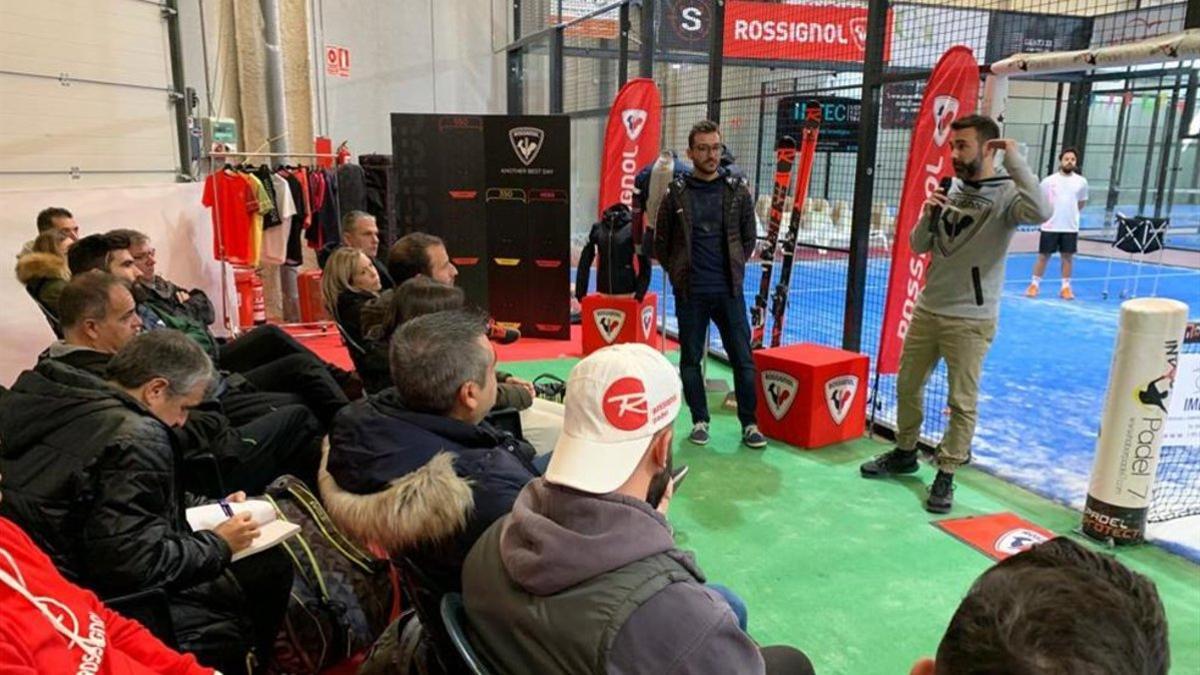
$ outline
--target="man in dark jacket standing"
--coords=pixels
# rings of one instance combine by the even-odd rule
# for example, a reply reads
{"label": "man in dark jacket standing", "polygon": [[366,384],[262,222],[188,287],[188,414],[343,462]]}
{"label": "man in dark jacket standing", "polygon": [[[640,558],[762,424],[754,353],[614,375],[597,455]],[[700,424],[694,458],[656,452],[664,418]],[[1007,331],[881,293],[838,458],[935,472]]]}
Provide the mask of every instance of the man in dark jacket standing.
{"label": "man in dark jacket standing", "polygon": [[629,344],[603,348],[577,364],[567,382],[566,423],[544,478],[535,479],[521,493],[510,514],[489,528],[471,551],[463,570],[463,595],[470,626],[483,656],[494,671],[509,673],[812,673],[805,655],[789,647],[760,648],[740,627],[725,598],[704,585],[705,578],[691,554],[677,548],[665,515],[671,493],[672,425],[680,409],[681,385],[672,365],[661,354],[646,345]]}
{"label": "man in dark jacket standing", "polygon": [[[534,450],[530,445],[483,422],[496,397],[496,355],[485,335],[484,316],[464,311],[445,311],[418,317],[403,324],[391,341],[391,359],[394,388],[348,406],[335,418],[325,470],[320,475],[322,499],[336,524],[361,541],[383,547],[404,566],[417,587],[415,602],[425,628],[438,637],[442,629],[438,606],[444,592],[459,590],[462,561],[480,534],[510,509],[519,491],[539,473],[533,464]],[[438,640],[444,654],[449,643]]]}
{"label": "man in dark jacket standing", "polygon": [[177,331],[163,330],[137,336],[108,363],[108,382],[55,360],[43,360],[34,370],[24,372],[0,401],[0,471],[5,477],[5,498],[0,509],[29,531],[67,577],[109,597],[160,587],[168,594],[175,635],[183,649],[226,674],[246,672],[246,651],[255,646],[264,664],[284,613],[291,584],[291,564],[277,548],[231,564],[231,555],[251,545],[258,528],[246,514],[231,518],[210,531],[192,532],[185,518],[185,507],[200,503],[183,492],[176,468],[179,457],[169,428],[181,426],[212,380],[212,364],[199,346]]}
{"label": "man in dark jacket standing", "polygon": [[724,148],[718,126],[707,120],[696,123],[689,134],[688,154],[694,169],[671,182],[658,215],[653,247],[674,288],[681,351],[680,368],[684,393],[694,425],[688,439],[699,446],[709,443],[709,415],[701,365],[709,321],[716,324],[733,369],[739,421],[743,427],[742,442],[750,448],[765,448],[766,440],[756,424],[755,368],[751,355],[749,325],[743,291],[745,265],[755,248],[757,231],[752,198],[744,178],[733,176],[720,162]]}

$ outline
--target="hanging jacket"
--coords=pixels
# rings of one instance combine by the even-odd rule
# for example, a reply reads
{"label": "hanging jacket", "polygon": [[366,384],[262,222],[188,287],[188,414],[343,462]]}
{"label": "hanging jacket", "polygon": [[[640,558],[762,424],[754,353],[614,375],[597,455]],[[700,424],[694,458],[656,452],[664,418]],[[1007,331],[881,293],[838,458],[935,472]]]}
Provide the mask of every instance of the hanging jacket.
{"label": "hanging jacket", "polygon": [[[616,295],[633,293],[640,303],[649,285],[650,275],[650,262],[648,257],[636,253],[632,227],[632,215],[630,209],[623,204],[614,204],[605,210],[601,220],[593,225],[587,242],[583,247],[577,270],[575,293],[576,298],[581,301],[588,291],[590,271],[598,250],[597,293]],[[635,273],[635,256],[638,260]]]}
{"label": "hanging jacket", "polygon": [[176,467],[181,459],[169,429],[136,401],[95,376],[49,358],[19,376],[11,390],[0,390],[0,470],[4,483],[0,512],[20,524],[50,557],[65,576],[108,597],[159,587],[167,591],[172,619],[181,648],[191,651],[211,646],[245,643],[251,629],[244,612],[245,596],[229,568],[231,550],[224,540],[211,531],[191,532],[184,515],[185,506],[201,503],[183,492]]}

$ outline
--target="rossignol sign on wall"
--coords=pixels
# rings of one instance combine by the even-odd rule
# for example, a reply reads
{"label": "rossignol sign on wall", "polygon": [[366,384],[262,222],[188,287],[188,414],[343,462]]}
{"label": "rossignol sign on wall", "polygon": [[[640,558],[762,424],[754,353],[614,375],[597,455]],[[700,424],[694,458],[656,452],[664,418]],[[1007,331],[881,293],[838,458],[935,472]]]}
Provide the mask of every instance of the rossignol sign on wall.
{"label": "rossignol sign on wall", "polygon": [[[724,32],[724,57],[732,58],[861,62],[866,57],[867,9],[863,7],[849,7],[772,4],[742,0],[729,0],[726,4]],[[892,15],[889,11],[885,32],[884,61],[890,61],[891,55]]]}

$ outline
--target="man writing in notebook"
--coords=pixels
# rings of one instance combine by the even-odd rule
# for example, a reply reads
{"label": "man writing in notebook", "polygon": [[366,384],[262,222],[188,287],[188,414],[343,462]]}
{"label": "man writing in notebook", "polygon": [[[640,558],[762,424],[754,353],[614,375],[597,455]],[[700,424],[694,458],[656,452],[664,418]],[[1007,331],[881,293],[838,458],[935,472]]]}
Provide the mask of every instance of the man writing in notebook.
{"label": "man writing in notebook", "polygon": [[200,502],[178,489],[176,461],[179,452],[170,428],[182,425],[213,379],[212,364],[199,346],[177,331],[161,330],[136,336],[109,361],[106,380],[52,359],[42,360],[35,369],[21,374],[11,390],[0,395],[0,470],[8,486],[0,510],[27,530],[66,576],[109,598],[155,587],[166,591],[179,647],[196,654],[199,661],[228,675],[246,672],[246,653],[253,649],[264,665],[286,608],[292,573],[291,563],[278,547],[231,564],[233,554],[252,545],[258,527],[246,516],[227,519],[210,531],[192,532],[185,519],[185,507]]}

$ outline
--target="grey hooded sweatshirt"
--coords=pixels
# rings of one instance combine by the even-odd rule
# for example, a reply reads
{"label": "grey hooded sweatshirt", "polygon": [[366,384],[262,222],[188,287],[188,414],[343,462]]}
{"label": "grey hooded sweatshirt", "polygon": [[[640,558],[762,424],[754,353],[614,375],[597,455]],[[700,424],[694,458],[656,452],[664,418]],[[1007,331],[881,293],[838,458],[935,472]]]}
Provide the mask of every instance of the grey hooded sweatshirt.
{"label": "grey hooded sweatshirt", "polygon": [[956,178],[947,194],[953,207],[943,210],[936,228],[931,227],[928,217],[922,217],[910,233],[910,242],[914,253],[933,252],[925,286],[917,306],[938,315],[974,319],[995,319],[998,315],[999,301],[1003,287],[1008,246],[1018,224],[1040,224],[1050,218],[1053,210],[1043,195],[1037,178],[1019,153],[1004,153],[1003,163],[1008,175],[1000,175],[970,184]]}
{"label": "grey hooded sweatshirt", "polygon": [[[764,662],[757,644],[741,630],[725,599],[707,588],[691,553],[677,549],[667,521],[644,501],[616,494],[596,496],[553,485],[539,477],[524,488],[507,517],[497,522],[472,550],[464,567],[463,592],[469,621],[482,639],[504,647],[510,663],[492,663],[501,672],[526,672],[537,663],[538,672],[583,672],[568,655],[546,657],[559,646],[579,643],[578,628],[555,619],[563,605],[553,603],[554,595],[568,603],[578,594],[596,593],[595,580],[654,556],[665,556],[682,568],[669,583],[636,606],[620,626],[613,626],[606,655],[585,670],[612,673],[728,673],[751,674],[764,673]],[[595,616],[579,623],[595,627]],[[517,603],[526,611],[508,612]]]}

